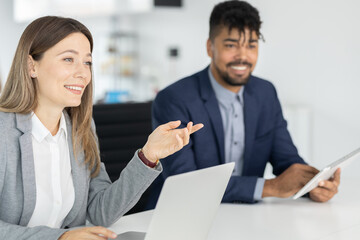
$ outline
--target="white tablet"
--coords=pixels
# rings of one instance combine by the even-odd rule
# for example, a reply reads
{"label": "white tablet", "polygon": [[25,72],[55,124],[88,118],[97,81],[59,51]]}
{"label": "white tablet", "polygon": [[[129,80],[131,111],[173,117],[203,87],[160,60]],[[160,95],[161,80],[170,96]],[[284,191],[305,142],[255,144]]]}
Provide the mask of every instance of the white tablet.
{"label": "white tablet", "polygon": [[296,199],[302,196],[318,186],[319,182],[321,181],[330,179],[338,168],[343,168],[349,164],[351,162],[356,159],[360,159],[360,147],[352,152],[338,160],[332,163],[323,169],[317,174],[301,189],[293,196],[293,199]]}

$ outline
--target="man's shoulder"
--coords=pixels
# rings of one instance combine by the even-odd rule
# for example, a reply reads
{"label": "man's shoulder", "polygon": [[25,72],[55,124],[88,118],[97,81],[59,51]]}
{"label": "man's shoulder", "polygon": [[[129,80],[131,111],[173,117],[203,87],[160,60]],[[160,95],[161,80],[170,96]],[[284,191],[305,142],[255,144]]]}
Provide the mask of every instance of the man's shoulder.
{"label": "man's shoulder", "polygon": [[251,78],[249,82],[246,86],[250,88],[259,89],[273,89],[275,88],[273,84],[268,80],[255,76],[251,76]]}
{"label": "man's shoulder", "polygon": [[161,91],[177,91],[180,89],[192,87],[191,88],[197,87],[201,72],[198,72],[191,75],[185,77],[173,83],[168,86],[163,90]]}
{"label": "man's shoulder", "polygon": [[251,78],[247,85],[246,84],[245,91],[246,91],[251,94],[258,97],[259,99],[266,100],[272,99],[277,97],[277,93],[275,87],[272,82],[256,76],[251,76]]}
{"label": "man's shoulder", "polygon": [[171,84],[162,90],[158,93],[157,98],[165,98],[170,99],[178,98],[183,99],[186,101],[189,97],[192,98],[199,96],[200,80],[200,75],[201,75],[203,71],[201,71],[196,73],[189,76],[183,78]]}

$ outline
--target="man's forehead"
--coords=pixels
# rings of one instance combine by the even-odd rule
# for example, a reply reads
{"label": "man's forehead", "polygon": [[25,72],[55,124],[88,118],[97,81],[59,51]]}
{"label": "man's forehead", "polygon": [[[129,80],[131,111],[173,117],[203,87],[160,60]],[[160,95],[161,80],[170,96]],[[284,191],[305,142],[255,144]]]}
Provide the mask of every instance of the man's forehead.
{"label": "man's forehead", "polygon": [[240,40],[245,38],[245,40],[252,40],[257,41],[259,38],[255,30],[251,31],[250,32],[249,28],[245,28],[244,31],[241,31],[237,28],[231,28],[231,29],[227,27],[226,29],[225,26],[222,30],[223,35],[222,33],[221,35],[226,38],[236,39]]}

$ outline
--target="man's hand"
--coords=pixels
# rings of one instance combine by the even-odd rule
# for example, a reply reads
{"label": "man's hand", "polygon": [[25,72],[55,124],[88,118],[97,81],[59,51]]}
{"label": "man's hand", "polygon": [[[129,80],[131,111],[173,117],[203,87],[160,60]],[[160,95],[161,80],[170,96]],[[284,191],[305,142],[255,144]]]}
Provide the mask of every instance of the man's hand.
{"label": "man's hand", "polygon": [[276,197],[285,198],[289,197],[293,195],[297,192],[312,178],[319,172],[316,168],[303,164],[293,164],[280,175],[272,179],[266,180],[264,185],[262,197]]}
{"label": "man's hand", "polygon": [[312,200],[318,202],[325,202],[331,199],[338,191],[338,187],[340,183],[340,169],[337,169],[332,178],[326,181],[321,181],[318,186],[311,191],[310,190],[310,195],[309,195]]}
{"label": "man's hand", "polygon": [[90,240],[88,239],[97,240],[105,240],[109,238],[114,239],[118,236],[113,232],[104,227],[98,226],[94,226],[96,227],[85,227],[72,230],[68,231],[61,235],[58,239],[59,240]]}

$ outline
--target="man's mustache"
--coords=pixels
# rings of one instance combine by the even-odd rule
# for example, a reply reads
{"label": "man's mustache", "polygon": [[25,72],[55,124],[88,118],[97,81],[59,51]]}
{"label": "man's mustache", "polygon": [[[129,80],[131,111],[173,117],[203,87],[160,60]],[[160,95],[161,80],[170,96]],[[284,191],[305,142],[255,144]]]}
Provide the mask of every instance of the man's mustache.
{"label": "man's mustache", "polygon": [[230,67],[234,65],[247,65],[250,69],[252,66],[252,64],[246,61],[233,61],[235,62],[231,62],[226,65],[228,67]]}

